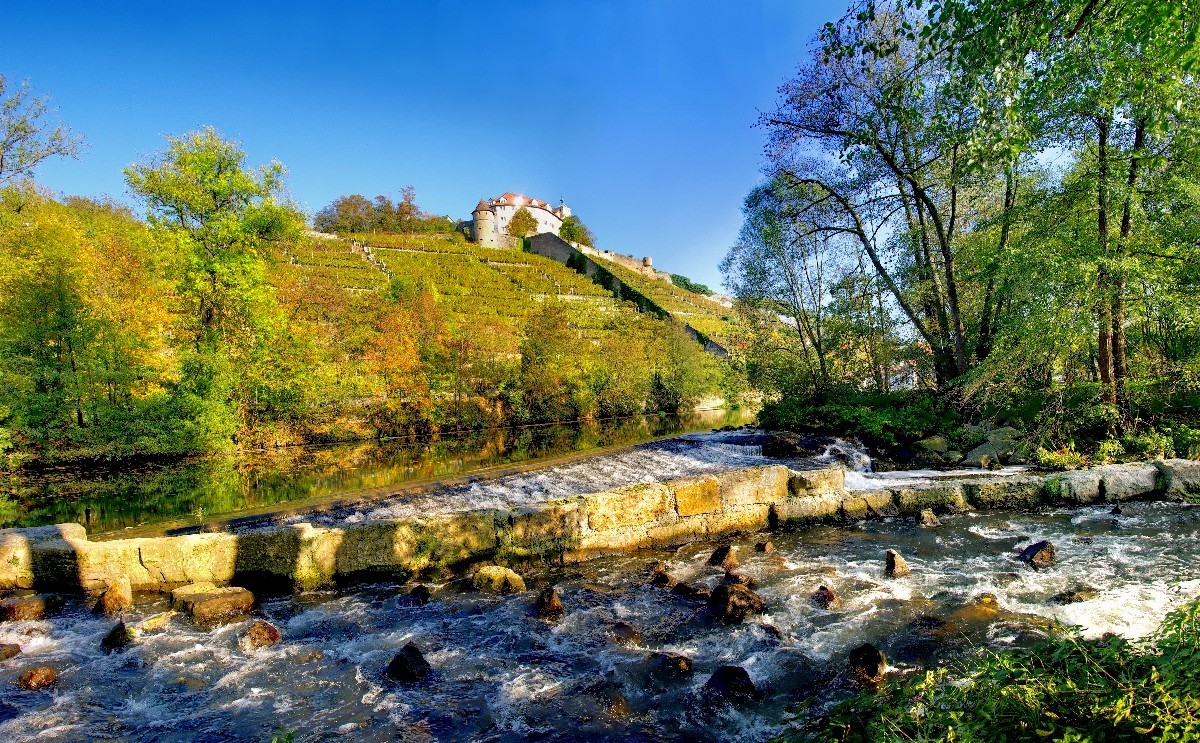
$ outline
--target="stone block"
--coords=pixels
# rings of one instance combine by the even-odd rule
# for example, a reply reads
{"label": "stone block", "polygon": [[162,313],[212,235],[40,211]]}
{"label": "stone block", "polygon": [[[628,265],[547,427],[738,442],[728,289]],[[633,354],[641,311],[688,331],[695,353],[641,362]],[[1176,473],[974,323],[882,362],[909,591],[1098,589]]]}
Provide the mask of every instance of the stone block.
{"label": "stone block", "polygon": [[1106,501],[1115,502],[1151,496],[1160,490],[1160,473],[1158,468],[1149,463],[1131,463],[1127,464],[1106,465],[1096,468],[1100,475],[1103,496]]}
{"label": "stone block", "polygon": [[1041,502],[1045,482],[1043,478],[1031,475],[1006,477],[994,479],[981,479],[967,483],[968,499],[973,506],[983,509],[1020,508],[1033,508]]}
{"label": "stone block", "polygon": [[720,509],[722,503],[719,492],[719,483],[717,477],[709,474],[700,476],[673,480],[667,483],[674,494],[677,512],[680,517],[687,517],[716,511]]}
{"label": "stone block", "polygon": [[1200,461],[1184,459],[1169,459],[1167,460],[1155,460],[1152,464],[1158,468],[1163,477],[1163,486],[1167,496],[1176,499],[1183,499],[1192,496],[1200,495]]}
{"label": "stone block", "polygon": [[844,495],[832,492],[823,494],[794,496],[786,498],[772,505],[773,520],[778,523],[791,523],[811,521],[816,521],[837,516]]}
{"label": "stone block", "polygon": [[897,488],[892,491],[896,506],[900,512],[907,514],[918,514],[922,509],[943,510],[954,512],[961,512],[969,509],[963,485],[959,483],[939,483],[931,485]]}
{"label": "stone block", "polygon": [[604,531],[632,526],[644,525],[675,516],[674,498],[669,488],[663,483],[650,483],[584,496],[589,528],[594,531]]}
{"label": "stone block", "polygon": [[788,493],[789,470],[781,465],[769,465],[716,474],[722,506],[726,509],[754,505],[769,505],[785,498]]}
{"label": "stone block", "polygon": [[829,467],[815,470],[790,471],[788,479],[788,494],[792,497],[817,496],[833,494],[842,494],[845,490],[845,470],[840,467]]}
{"label": "stone block", "polygon": [[586,524],[586,513],[581,498],[539,504],[498,512],[496,524],[497,544],[502,551],[520,556],[553,555],[576,544]]}
{"label": "stone block", "polygon": [[171,593],[172,604],[175,609],[187,613],[197,625],[205,627],[213,626],[239,620],[249,614],[254,604],[254,595],[245,588],[231,586],[219,587],[211,583],[196,583],[176,589]]}
{"label": "stone block", "polygon": [[1047,479],[1045,486],[1045,493],[1050,501],[1072,504],[1087,504],[1096,502],[1101,499],[1101,477],[1097,470],[1076,470],[1053,475]]}

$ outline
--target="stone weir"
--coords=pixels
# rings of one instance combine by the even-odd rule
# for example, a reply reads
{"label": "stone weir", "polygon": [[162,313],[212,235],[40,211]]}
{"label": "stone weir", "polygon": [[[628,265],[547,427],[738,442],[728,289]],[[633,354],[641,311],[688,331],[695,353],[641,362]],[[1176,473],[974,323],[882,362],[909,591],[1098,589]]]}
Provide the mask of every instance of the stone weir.
{"label": "stone weir", "polygon": [[1160,460],[1047,475],[995,473],[921,481],[907,485],[848,491],[842,468],[795,471],[772,465],[635,486],[504,510],[478,510],[418,518],[361,522],[328,529],[304,523],[242,531],[91,541],[80,524],[0,530],[0,590],[25,589],[98,593],[126,582],[133,591],[165,591],[191,583],[234,584],[305,590],[364,580],[405,580],[437,569],[460,568],[483,562],[572,564],[594,556],[646,548],[661,548],[738,533],[812,522],[985,509],[1087,504],[1159,497],[1182,498],[1200,494],[1200,461]]}

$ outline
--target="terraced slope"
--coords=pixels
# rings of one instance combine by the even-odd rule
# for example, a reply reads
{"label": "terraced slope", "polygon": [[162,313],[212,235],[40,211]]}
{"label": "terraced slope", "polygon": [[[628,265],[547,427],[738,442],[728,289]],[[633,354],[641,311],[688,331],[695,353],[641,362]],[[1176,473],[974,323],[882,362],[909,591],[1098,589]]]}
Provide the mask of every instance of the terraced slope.
{"label": "terraced slope", "polygon": [[699,332],[728,348],[734,333],[733,318],[731,310],[701,295],[686,290],[664,281],[651,278],[599,257],[591,256],[593,260],[626,284],[634,288],[664,309],[675,319],[689,325]]}

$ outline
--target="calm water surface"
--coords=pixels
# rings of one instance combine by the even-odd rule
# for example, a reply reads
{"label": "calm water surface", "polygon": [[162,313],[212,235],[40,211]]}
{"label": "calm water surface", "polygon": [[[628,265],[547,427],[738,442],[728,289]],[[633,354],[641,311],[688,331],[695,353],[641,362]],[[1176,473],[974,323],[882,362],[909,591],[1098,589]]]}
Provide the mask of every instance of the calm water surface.
{"label": "calm water surface", "polygon": [[632,445],[659,437],[727,425],[738,425],[754,419],[750,412],[717,410],[692,413],[685,416],[644,416],[593,422],[481,431],[435,439],[348,443],[154,463],[123,464],[110,467],[65,467],[0,477],[0,527],[27,526],[68,522],[82,523],[92,534],[181,520],[193,522],[280,505],[353,494],[370,495],[372,491],[463,476],[494,468],[527,463],[611,447]]}

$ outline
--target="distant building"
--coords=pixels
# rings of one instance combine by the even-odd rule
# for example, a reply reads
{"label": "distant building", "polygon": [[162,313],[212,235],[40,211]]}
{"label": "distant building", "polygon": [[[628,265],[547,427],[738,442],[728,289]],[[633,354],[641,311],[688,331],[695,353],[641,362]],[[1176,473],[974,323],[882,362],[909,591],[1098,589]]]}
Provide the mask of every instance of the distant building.
{"label": "distant building", "polygon": [[482,246],[500,248],[512,246],[515,241],[508,233],[507,228],[513,217],[519,209],[524,208],[537,220],[537,227],[534,234],[549,233],[558,235],[563,222],[572,213],[569,207],[560,202],[559,206],[553,207],[547,202],[510,192],[506,192],[498,198],[481,200],[472,212],[472,221],[467,225],[471,239]]}

